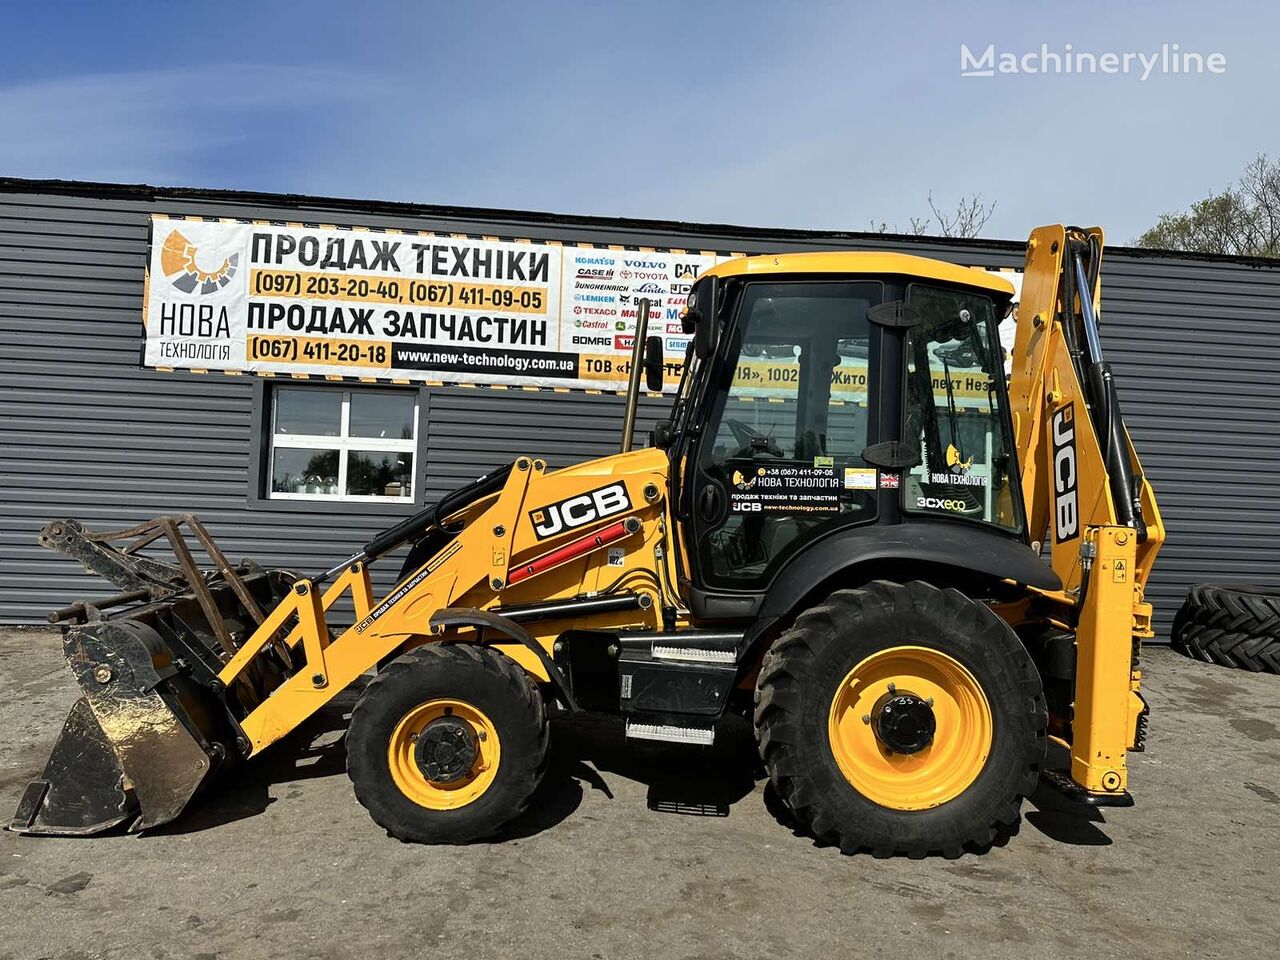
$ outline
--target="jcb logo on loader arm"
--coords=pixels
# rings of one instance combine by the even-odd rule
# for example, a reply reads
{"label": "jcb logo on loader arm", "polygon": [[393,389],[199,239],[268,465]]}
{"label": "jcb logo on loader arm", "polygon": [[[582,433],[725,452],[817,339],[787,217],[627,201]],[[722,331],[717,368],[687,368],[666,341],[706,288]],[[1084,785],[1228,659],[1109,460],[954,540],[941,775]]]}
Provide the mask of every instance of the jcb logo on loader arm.
{"label": "jcb logo on loader arm", "polygon": [[542,540],[606,517],[625,512],[632,507],[625,485],[620,481],[607,486],[559,501],[529,512],[537,539]]}
{"label": "jcb logo on loader arm", "polygon": [[1053,451],[1054,505],[1055,542],[1064,542],[1075,538],[1079,534],[1078,511],[1078,476],[1074,424],[1074,404],[1070,403],[1052,415],[1051,434]]}

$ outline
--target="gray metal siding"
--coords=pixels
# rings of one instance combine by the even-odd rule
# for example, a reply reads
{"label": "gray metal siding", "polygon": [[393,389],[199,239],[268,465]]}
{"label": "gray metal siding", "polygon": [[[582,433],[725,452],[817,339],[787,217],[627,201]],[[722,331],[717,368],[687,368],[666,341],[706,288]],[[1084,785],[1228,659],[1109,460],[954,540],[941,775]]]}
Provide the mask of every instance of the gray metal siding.
{"label": "gray metal siding", "polygon": [[[260,425],[255,422],[254,378],[154,372],[139,368],[142,292],[149,213],[343,224],[729,252],[767,252],[788,249],[902,249],[980,266],[1020,266],[1021,244],[705,227],[327,201],[88,188],[71,192],[0,186],[0,560],[0,622],[28,622],[77,597],[110,593],[71,563],[34,545],[39,526],[54,516],[74,516],[96,526],[124,526],[163,512],[194,511],[203,517],[232,557],[253,556],[265,563],[313,571],[341,558],[409,507],[275,504],[250,497],[251,471]],[[1104,274],[1105,346],[1122,379],[1122,397],[1132,432],[1161,502],[1171,537],[1151,587],[1164,630],[1189,584],[1200,579],[1276,581],[1274,536],[1280,529],[1280,443],[1272,426],[1280,380],[1280,267],[1149,256],[1112,250]],[[431,387],[419,437],[428,500],[520,452],[536,453],[556,466],[615,450],[622,402],[616,395]],[[663,405],[649,402],[642,413],[643,429]],[[392,562],[379,569],[381,587],[395,571]]]}

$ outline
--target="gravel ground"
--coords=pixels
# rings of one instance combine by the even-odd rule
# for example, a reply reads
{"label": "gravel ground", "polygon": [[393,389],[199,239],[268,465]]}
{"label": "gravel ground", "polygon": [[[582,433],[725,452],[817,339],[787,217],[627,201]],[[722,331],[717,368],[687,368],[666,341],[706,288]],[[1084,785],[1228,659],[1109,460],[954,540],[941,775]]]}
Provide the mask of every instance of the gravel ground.
{"label": "gravel ground", "polygon": [[[1073,809],[1042,789],[1026,804],[1021,834],[985,855],[918,862],[843,856],[791,831],[763,783],[752,779],[753,746],[746,725],[727,727],[713,752],[625,745],[615,724],[597,721],[562,724],[553,731],[553,770],[529,813],[500,841],[456,848],[408,846],[386,837],[355,802],[346,776],[341,737],[349,696],[256,761],[169,828],[146,836],[61,839],[0,836],[0,958],[345,957],[585,958],[888,957],[1069,958],[1276,957],[1280,926],[1280,679],[1196,664],[1158,647],[1148,651],[1146,692],[1153,712],[1148,752],[1131,757],[1136,808],[1091,814]],[[0,631],[0,802],[13,808],[26,781],[38,774],[76,692],[56,635],[40,632]],[[727,811],[725,816],[692,816],[649,809],[672,802]]]}

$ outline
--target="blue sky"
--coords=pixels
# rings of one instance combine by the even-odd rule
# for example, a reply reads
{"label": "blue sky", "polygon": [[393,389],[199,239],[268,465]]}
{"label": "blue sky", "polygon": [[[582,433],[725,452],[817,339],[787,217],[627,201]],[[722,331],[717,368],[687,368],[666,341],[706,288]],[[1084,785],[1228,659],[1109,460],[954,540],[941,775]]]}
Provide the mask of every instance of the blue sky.
{"label": "blue sky", "polygon": [[[1272,45],[1280,24],[1280,7],[1238,3],[931,3],[491,2],[473,4],[366,2],[9,4],[0,41],[0,175],[140,182],[803,228],[866,229],[873,220],[902,225],[927,210],[928,193],[945,202],[976,191],[999,205],[984,235],[1017,239],[1039,222],[1100,223],[1114,242],[1129,242],[1165,210],[1179,208],[1227,184],[1257,152],[1280,153],[1275,92],[1280,70]],[[961,79],[960,44],[1018,53],[1071,43],[1076,51],[1157,51],[1164,42],[1228,58],[1222,76],[1007,76]]]}

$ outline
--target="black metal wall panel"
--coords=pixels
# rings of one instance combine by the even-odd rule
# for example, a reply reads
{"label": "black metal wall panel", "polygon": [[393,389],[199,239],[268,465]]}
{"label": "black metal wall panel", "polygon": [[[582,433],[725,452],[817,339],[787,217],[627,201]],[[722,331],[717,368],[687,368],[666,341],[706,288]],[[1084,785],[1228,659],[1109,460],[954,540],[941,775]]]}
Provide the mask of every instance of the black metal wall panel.
{"label": "black metal wall panel", "polygon": [[[1022,244],[768,230],[212,192],[0,181],[0,622],[31,622],[74,598],[111,593],[71,563],[35,546],[36,531],[50,517],[73,516],[97,526],[124,526],[160,513],[190,511],[202,516],[230,554],[309,571],[329,566],[409,509],[359,504],[276,504],[249,496],[261,425],[256,422],[254,378],[155,372],[140,368],[143,278],[150,213],[345,224],[609,244],[750,253],[800,249],[904,249],[978,266],[1019,267]],[[1170,539],[1150,590],[1163,634],[1189,583],[1207,579],[1278,582],[1276,537],[1280,524],[1280,439],[1273,427],[1280,384],[1280,265],[1146,256],[1139,251],[1111,250],[1104,273],[1104,344],[1122,379],[1122,397],[1133,434],[1163,506]],[[429,389],[420,435],[428,500],[522,451],[560,465],[616,450],[622,400],[612,395],[455,387]],[[664,407],[649,401],[642,412],[642,429]],[[393,561],[381,569],[381,587],[395,571]]]}

